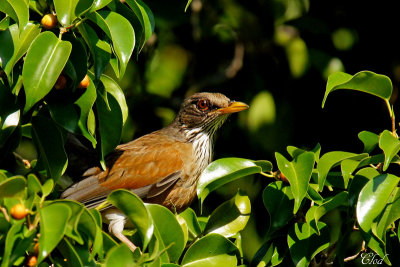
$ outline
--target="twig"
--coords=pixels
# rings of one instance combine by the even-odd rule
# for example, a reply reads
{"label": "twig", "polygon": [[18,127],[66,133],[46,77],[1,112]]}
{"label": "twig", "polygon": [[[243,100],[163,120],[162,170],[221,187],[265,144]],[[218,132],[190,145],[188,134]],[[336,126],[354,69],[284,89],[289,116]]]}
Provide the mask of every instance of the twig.
{"label": "twig", "polygon": [[342,261],[347,262],[354,260],[359,256],[361,252],[365,250],[365,241],[363,241],[362,244],[361,250],[354,255],[347,257]]}
{"label": "twig", "polygon": [[22,162],[25,166],[25,168],[29,169],[31,168],[31,164],[30,164],[29,160],[23,158],[22,156],[15,152],[13,152],[13,154],[15,157],[17,159]]}
{"label": "twig", "polygon": [[0,207],[0,209],[4,215],[4,218],[9,222],[10,222],[10,218],[7,212],[6,208],[2,207]]}

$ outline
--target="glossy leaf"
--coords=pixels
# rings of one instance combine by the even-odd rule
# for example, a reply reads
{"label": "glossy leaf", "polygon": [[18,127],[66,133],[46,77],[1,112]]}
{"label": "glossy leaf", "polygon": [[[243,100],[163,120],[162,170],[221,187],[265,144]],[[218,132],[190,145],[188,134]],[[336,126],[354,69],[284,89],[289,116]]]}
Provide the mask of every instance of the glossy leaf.
{"label": "glossy leaf", "polygon": [[[199,179],[197,187],[197,194],[201,204],[208,195],[210,193],[221,186],[227,183],[248,175],[259,173],[264,169],[255,162],[247,159],[237,158],[223,158],[210,163],[207,167],[202,173]],[[266,164],[263,161],[262,165]]]}
{"label": "glossy leaf", "polygon": [[332,168],[336,166],[342,161],[346,159],[349,159],[360,160],[367,157],[369,155],[367,154],[358,154],[347,152],[337,151],[333,151],[325,154],[321,157],[318,163],[317,169],[318,171],[318,177],[319,191],[322,191],[325,183],[326,178],[329,172]]}
{"label": "glossy leaf", "polygon": [[91,8],[93,1],[94,0],[54,0],[54,5],[57,15],[57,19],[60,23],[62,26],[66,27],[72,24],[72,23],[77,17],[86,12]]}
{"label": "glossy leaf", "polygon": [[199,239],[189,247],[182,260],[181,266],[186,267],[200,267],[204,266],[213,267],[213,266],[217,267],[222,266],[226,267],[233,266],[237,266],[237,259],[236,255],[238,251],[236,247],[232,242],[220,235],[216,234],[209,234]]}
{"label": "glossy leaf", "polygon": [[345,191],[343,191],[330,198],[326,199],[323,204],[322,204],[318,206],[314,206],[308,210],[307,214],[306,215],[306,220],[309,225],[314,228],[314,229],[319,235],[319,230],[317,226],[320,218],[327,213],[332,210],[340,206],[347,206],[348,204],[348,193]]}
{"label": "glossy leaf", "polygon": [[104,159],[107,154],[114,150],[114,149],[120,142],[121,135],[122,131],[123,121],[122,113],[118,102],[112,95],[107,93],[108,102],[110,109],[109,111],[107,104],[102,97],[97,97],[96,101],[97,115],[99,126],[100,139],[101,149],[101,163],[103,168],[105,168],[105,163]]}
{"label": "glossy leaf", "polygon": [[150,212],[146,208],[144,204],[141,199],[129,191],[120,189],[114,191],[108,196],[107,201],[112,204],[123,212],[131,221],[136,227],[142,239],[143,245],[143,251],[147,246],[152,236],[153,236],[154,226],[152,218]]}
{"label": "glossy leaf", "polygon": [[49,110],[50,114],[52,118],[57,124],[65,129],[70,132],[75,133],[77,132],[78,127],[79,115],[78,111],[74,105],[70,103],[49,103],[47,106]]}
{"label": "glossy leaf", "polygon": [[292,212],[294,205],[293,195],[291,190],[289,186],[284,186],[282,181],[277,181],[269,184],[264,190],[262,195],[264,204],[270,216],[270,227],[268,231],[270,234],[284,226],[294,217]]}
{"label": "glossy leaf", "polygon": [[374,148],[378,145],[379,141],[379,137],[377,134],[367,131],[363,131],[358,134],[358,138],[362,141],[364,145],[364,149],[363,151],[364,153],[368,153],[372,152]]}
{"label": "glossy leaf", "polygon": [[166,251],[170,262],[176,262],[180,257],[184,249],[186,244],[184,241],[184,234],[180,225],[175,217],[170,210],[162,206],[154,204],[148,204],[147,207],[153,219],[155,227],[160,235],[161,240],[159,240],[163,245],[162,249],[167,248]]}
{"label": "glossy leaf", "polygon": [[143,47],[146,42],[150,37],[153,33],[155,24],[154,17],[152,12],[149,8],[143,1],[139,0],[127,0],[126,2],[133,11],[138,19],[142,27],[141,35],[139,41],[139,52]]}
{"label": "glossy leaf", "polygon": [[342,89],[355,90],[360,91],[374,95],[383,99],[387,101],[390,99],[392,92],[392,84],[390,79],[386,76],[378,74],[368,71],[362,71],[357,73],[353,76],[349,74],[341,72],[337,72],[330,75],[328,79],[325,95],[323,100],[322,107],[324,107],[327,97],[330,93],[336,90]]}
{"label": "glossy leaf", "polygon": [[124,244],[120,245],[112,248],[109,252],[105,261],[105,266],[121,266],[132,267],[137,265],[135,263],[134,265],[134,260],[133,255],[129,248]]}
{"label": "glossy leaf", "polygon": [[97,11],[98,10],[108,5],[112,0],[94,0],[91,8],[89,12]]}
{"label": "glossy leaf", "polygon": [[9,78],[15,64],[27,51],[29,47],[32,42],[40,32],[39,25],[28,23],[24,29],[20,31],[17,24],[12,25],[4,31],[0,32],[0,42],[2,45],[2,49],[0,49],[0,65],[3,69]]}
{"label": "glossy leaf", "polygon": [[371,167],[367,167],[362,169],[357,172],[351,181],[348,188],[349,196],[349,205],[352,206],[357,202],[359,194],[367,182],[380,174],[377,170]]}
{"label": "glossy leaf", "polygon": [[111,48],[109,44],[105,41],[100,39],[92,27],[85,23],[82,23],[77,27],[82,36],[87,44],[94,61],[94,69],[95,79],[100,79],[100,77],[104,71],[107,65],[109,64],[111,56]]}
{"label": "glossy leaf", "polygon": [[400,142],[398,138],[394,137],[392,133],[387,130],[384,130],[379,137],[379,146],[383,151],[385,155],[385,159],[383,167],[383,171],[386,171],[393,158],[400,150]]}
{"label": "glossy leaf", "polygon": [[9,197],[14,197],[23,196],[25,193],[26,185],[26,181],[24,177],[22,176],[13,176],[1,182],[0,183],[0,195],[2,198]]}
{"label": "glossy leaf", "polygon": [[298,155],[293,161],[289,162],[285,157],[278,153],[275,153],[276,158],[279,170],[281,171],[290,182],[291,188],[295,202],[293,213],[296,213],[300,207],[301,203],[307,192],[309,180],[310,180],[315,160],[314,153],[310,152],[306,152]]}
{"label": "glossy leaf", "polygon": [[126,121],[128,116],[128,108],[125,97],[124,93],[117,83],[110,77],[106,75],[101,75],[101,80],[104,86],[106,91],[112,95],[113,95],[119,104],[122,113],[123,119],[123,123],[124,125]]}
{"label": "glossy leaf", "polygon": [[80,113],[79,117],[78,126],[83,135],[84,136],[92,143],[93,147],[96,147],[97,142],[95,138],[93,136],[88,129],[89,128],[88,123],[89,112],[90,112],[94,104],[97,97],[96,87],[95,86],[93,81],[91,77],[91,75],[89,75],[89,85],[81,96],[75,103],[79,108],[80,109]]}
{"label": "glossy leaf", "polygon": [[92,13],[87,17],[98,25],[112,41],[113,46],[115,54],[118,59],[118,66],[119,72],[116,72],[117,77],[122,78],[125,72],[126,67],[134,49],[135,41],[134,31],[131,25],[127,19],[117,13],[110,11],[101,11]]}
{"label": "glossy leaf", "polygon": [[69,42],[59,40],[51,31],[47,31],[40,34],[33,42],[29,48],[26,56],[22,72],[24,88],[26,96],[26,102],[24,112],[26,112],[36,103],[49,93],[56,81],[68,60],[72,47]]}
{"label": "glossy leaf", "polygon": [[364,231],[368,233],[371,229],[372,225],[376,219],[387,205],[387,202],[393,191],[396,187],[400,180],[400,178],[394,175],[390,174],[383,174],[378,176],[367,182],[367,183],[360,192],[356,208],[357,218],[358,222],[360,226]]}
{"label": "glossy leaf", "polygon": [[209,218],[204,230],[204,234],[212,233],[216,233],[228,238],[238,233],[243,230],[247,223],[250,217],[251,210],[251,206],[250,199],[240,191],[233,197],[233,198],[225,202],[216,208],[212,213]]}
{"label": "glossy leaf", "polygon": [[27,184],[28,194],[29,196],[34,195],[40,192],[41,194],[43,190],[40,182],[37,177],[33,174],[29,174],[27,178]]}
{"label": "glossy leaf", "polygon": [[315,256],[317,254],[323,250],[329,247],[330,238],[329,233],[328,226],[321,222],[318,222],[317,226],[320,232],[320,235],[312,228],[308,224],[304,223],[297,223],[290,228],[287,239],[292,259],[296,266],[308,266],[311,261]]}
{"label": "glossy leaf", "polygon": [[79,266],[83,267],[83,265],[82,260],[81,260],[79,255],[72,244],[65,238],[63,238],[57,247],[60,252],[65,259],[67,259],[68,263],[70,266],[79,267]]}
{"label": "glossy leaf", "polygon": [[69,207],[63,204],[59,203],[54,203],[40,209],[39,213],[40,215],[40,226],[39,249],[38,262],[40,262],[49,255],[52,251],[62,239],[65,233],[67,225],[67,222],[71,215],[71,211]]}
{"label": "glossy leaf", "polygon": [[88,71],[87,65],[88,63],[88,56],[87,58],[86,48],[82,39],[81,38],[77,38],[73,35],[68,34],[64,34],[63,37],[64,40],[70,42],[72,46],[72,48],[70,56],[68,62],[70,62],[73,69],[76,75],[73,86],[74,88],[80,83],[87,73]]}
{"label": "glossy leaf", "polygon": [[36,116],[32,118],[32,130],[33,138],[38,149],[40,154],[40,162],[42,162],[46,168],[48,172],[49,177],[55,180],[59,179],[66,169],[68,163],[68,159],[66,153],[64,149],[64,142],[61,133],[53,121],[45,117],[41,116]]}
{"label": "glossy leaf", "polygon": [[[29,19],[29,7],[27,1],[23,0],[3,0],[3,2],[8,2],[9,7],[11,8],[16,16],[18,23],[18,28],[19,28],[21,32],[27,24]],[[14,16],[9,15],[12,17]]]}
{"label": "glossy leaf", "polygon": [[376,237],[377,237],[384,242],[386,241],[386,231],[394,222],[400,218],[400,192],[399,187],[395,187],[391,194],[390,195],[387,201],[387,205],[384,210],[379,219],[378,223],[373,225],[372,230],[372,231]]}
{"label": "glossy leaf", "polygon": [[5,239],[4,249],[1,266],[9,266],[14,262],[10,262],[10,258],[12,255],[12,250],[17,239],[22,238],[23,238],[23,233],[22,231],[24,223],[24,220],[19,220],[11,226],[6,234]]}
{"label": "glossy leaf", "polygon": [[179,214],[185,221],[187,225],[189,232],[192,236],[192,237],[196,237],[201,234],[201,230],[199,222],[195,213],[191,208],[187,208],[186,210]]}

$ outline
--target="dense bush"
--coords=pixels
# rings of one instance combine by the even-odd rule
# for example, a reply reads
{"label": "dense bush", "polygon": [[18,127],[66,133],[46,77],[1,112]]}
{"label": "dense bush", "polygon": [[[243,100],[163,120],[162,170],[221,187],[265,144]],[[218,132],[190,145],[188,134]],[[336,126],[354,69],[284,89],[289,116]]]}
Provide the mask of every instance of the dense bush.
{"label": "dense bush", "polygon": [[[229,200],[219,203],[209,216],[204,216],[195,208],[176,215],[161,206],[143,203],[136,195],[124,190],[118,190],[109,195],[107,202],[121,209],[137,227],[124,233],[141,248],[133,253],[124,245],[118,244],[105,230],[98,210],[89,210],[77,202],[58,199],[60,192],[73,181],[64,174],[69,164],[65,146],[67,136],[71,134],[83,137],[97,152],[99,164],[104,165],[104,157],[119,144],[123,127],[128,117],[128,109],[124,93],[114,79],[104,74],[107,67],[111,68],[117,78],[122,79],[132,54],[137,56],[153,33],[154,19],[151,10],[140,0],[126,0],[124,4],[119,1],[64,0],[44,1],[7,0],[0,2],[0,156],[0,237],[0,266],[21,265],[56,265],[83,266],[101,264],[108,266],[146,265],[153,266],[234,266],[242,264],[257,266],[294,265],[298,266],[339,264],[361,258],[361,253],[369,252],[376,253],[375,260],[396,264],[395,251],[399,249],[398,219],[400,215],[398,186],[400,178],[395,175],[399,161],[400,142],[397,135],[394,111],[389,101],[393,90],[391,80],[385,76],[366,71],[354,75],[338,72],[329,76],[323,103],[331,92],[340,89],[359,90],[379,97],[386,103],[393,127],[380,133],[362,131],[359,136],[365,150],[361,153],[334,151],[322,153],[320,144],[310,151],[290,146],[286,149],[291,159],[276,152],[276,165],[264,160],[256,161],[239,158],[222,158],[211,163],[201,176],[198,186],[198,198],[201,206],[210,193],[240,178],[256,174],[256,179],[268,181],[261,197],[265,208],[259,216],[270,218],[262,226],[267,229],[264,243],[252,259],[244,259],[243,251],[247,244],[243,242],[242,231],[248,222],[252,211],[250,198],[241,189]],[[37,160],[28,161],[19,155],[17,147],[26,140],[32,140],[38,153]],[[372,259],[371,254],[362,254],[365,262]]]}

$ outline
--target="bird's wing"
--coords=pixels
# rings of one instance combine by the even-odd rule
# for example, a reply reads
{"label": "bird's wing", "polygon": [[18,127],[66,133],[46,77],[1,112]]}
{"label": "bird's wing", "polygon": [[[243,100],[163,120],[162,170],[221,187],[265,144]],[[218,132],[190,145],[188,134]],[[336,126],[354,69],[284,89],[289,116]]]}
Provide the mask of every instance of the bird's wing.
{"label": "bird's wing", "polygon": [[107,158],[107,169],[103,171],[96,167],[88,170],[84,175],[86,178],[67,189],[62,195],[63,198],[73,199],[92,207],[97,205],[106,198],[109,193],[113,190],[122,188],[130,190],[140,196],[149,198],[159,195],[173,185],[180,177],[184,167],[184,162],[192,156],[190,144],[179,141],[169,136],[156,134],[152,133],[144,136],[129,143],[120,146],[112,153]]}

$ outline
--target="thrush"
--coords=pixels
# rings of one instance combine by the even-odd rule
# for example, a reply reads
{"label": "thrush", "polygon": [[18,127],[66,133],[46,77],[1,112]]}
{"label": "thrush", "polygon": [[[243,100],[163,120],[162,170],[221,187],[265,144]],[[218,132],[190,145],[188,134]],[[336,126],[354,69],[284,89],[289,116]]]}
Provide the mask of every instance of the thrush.
{"label": "thrush", "polygon": [[[212,160],[214,136],[216,131],[225,121],[230,114],[247,109],[248,105],[241,102],[232,101],[224,95],[219,93],[208,93],[204,92],[195,94],[185,99],[174,121],[169,125],[162,129],[143,136],[128,143],[119,145],[115,150],[106,157],[106,167],[104,171],[98,167],[89,168],[83,175],[82,180],[64,191],[61,197],[78,201],[90,208],[96,207],[106,199],[109,193],[116,189],[128,189],[140,197],[146,202],[160,204],[176,212],[182,211],[190,205],[196,195],[196,186],[201,173]],[[127,244],[134,251],[136,246],[126,237],[121,233],[128,219],[122,212],[113,207],[101,211],[104,219],[109,223],[109,231],[121,241]]]}

